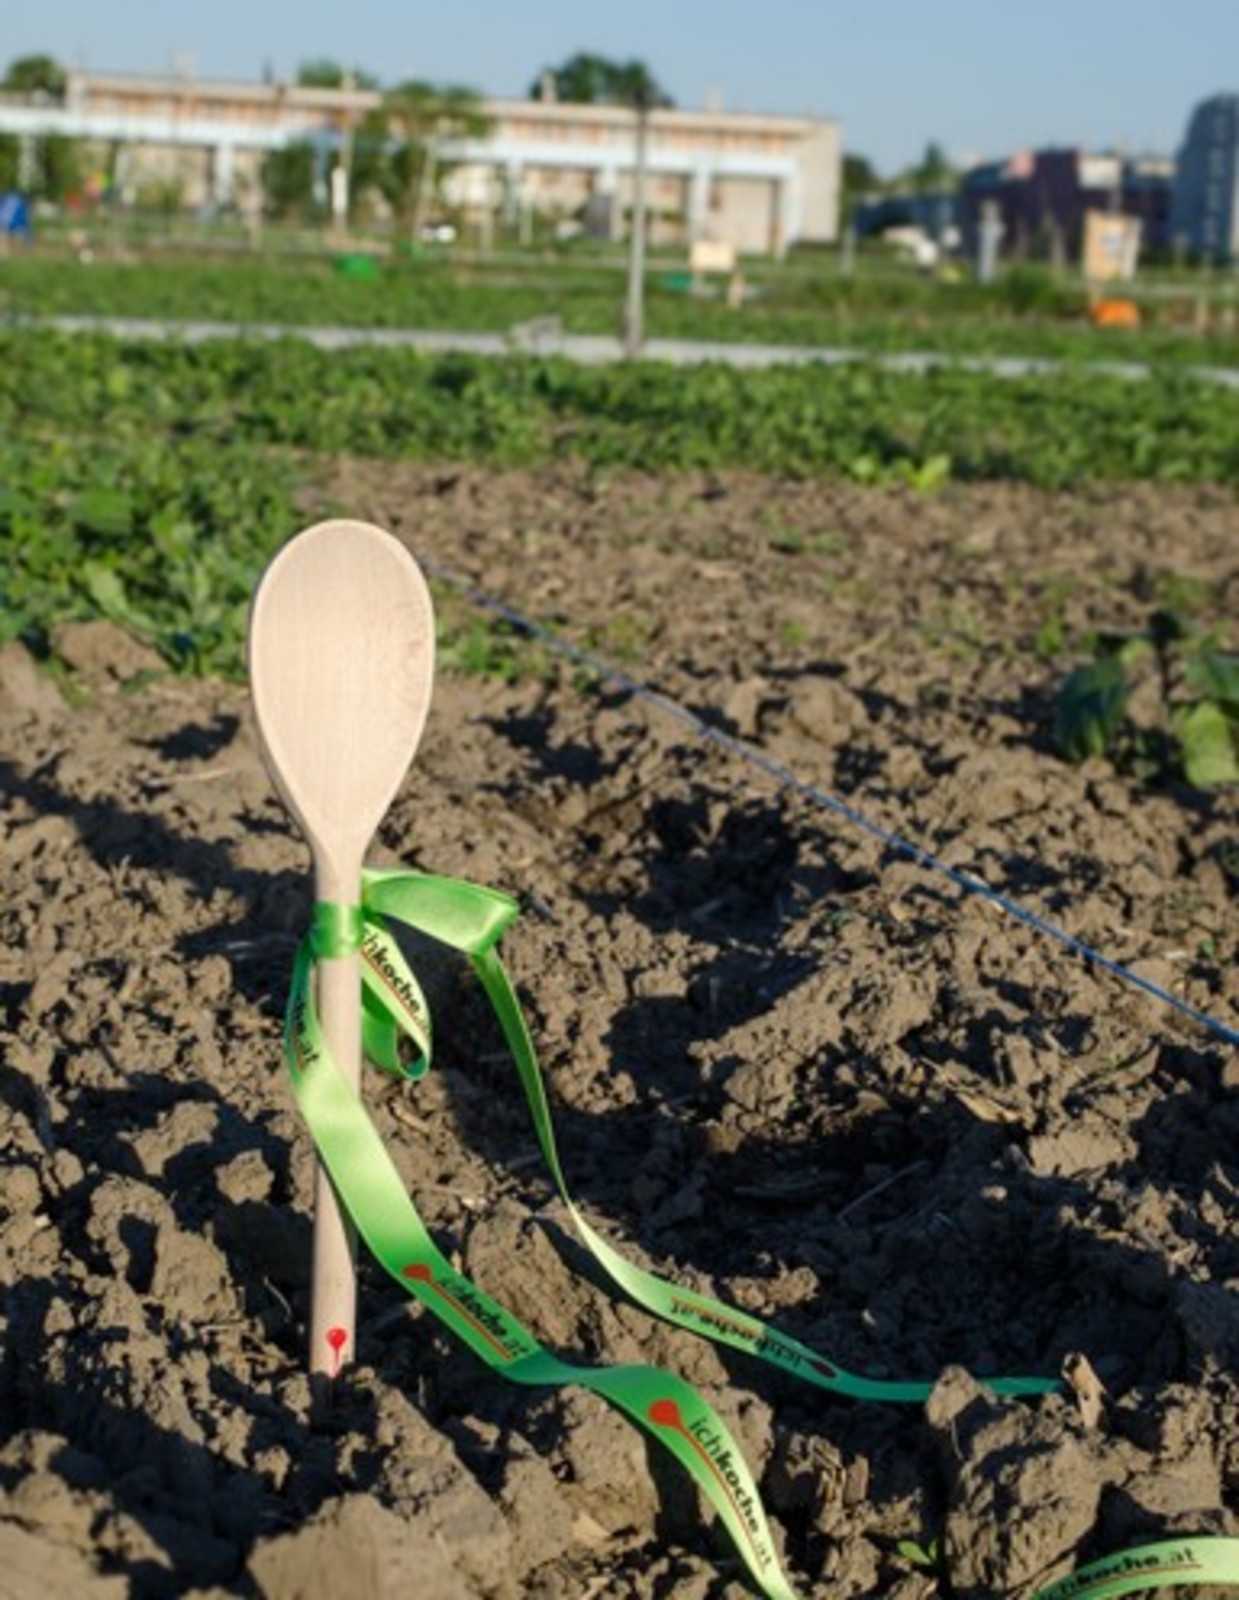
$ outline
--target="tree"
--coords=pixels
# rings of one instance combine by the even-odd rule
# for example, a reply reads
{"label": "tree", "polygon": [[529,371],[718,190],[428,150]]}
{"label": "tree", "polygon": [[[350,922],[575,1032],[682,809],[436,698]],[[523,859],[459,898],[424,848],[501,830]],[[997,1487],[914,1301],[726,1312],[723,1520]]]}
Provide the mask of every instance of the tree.
{"label": "tree", "polygon": [[845,151],[842,158],[841,184],[845,194],[855,196],[878,193],[882,187],[882,181],[872,163],[865,155]]}
{"label": "tree", "polygon": [[336,89],[351,88],[366,90],[376,90],[380,87],[377,77],[361,69],[346,67],[332,59],[318,58],[301,64],[297,69],[296,84],[301,87]]}
{"label": "tree", "polygon": [[263,159],[261,169],[261,185],[266,210],[277,218],[307,220],[311,217],[315,208],[316,152],[312,144],[303,141],[272,149]]}
{"label": "tree", "polygon": [[883,182],[870,160],[862,154],[844,152],[842,159],[840,181],[840,215],[845,224],[851,224],[861,203],[883,192]]}
{"label": "tree", "polygon": [[58,203],[80,194],[83,185],[86,150],[85,141],[60,134],[48,134],[35,140],[35,176],[31,191],[43,198]]}
{"label": "tree", "polygon": [[347,153],[348,165],[348,192],[350,217],[355,216],[365,196],[372,193],[380,194],[395,210],[399,185],[392,175],[390,137],[387,122],[381,110],[376,109],[366,115],[356,129]]}
{"label": "tree", "polygon": [[529,97],[536,100],[553,99],[570,103],[656,107],[673,107],[674,101],[657,82],[644,62],[637,60],[619,62],[594,54],[579,52],[554,68],[544,68],[530,88]]}
{"label": "tree", "polygon": [[[13,160],[14,151],[20,152],[21,140],[8,146],[0,160],[6,187],[17,187],[21,179],[30,193],[46,200],[61,202],[81,190],[84,149],[82,141],[62,134],[41,134],[31,141],[25,159],[19,152]],[[66,72],[50,55],[33,54],[15,59],[9,65],[0,88],[11,93],[62,99],[66,84]]]}
{"label": "tree", "polygon": [[926,145],[920,164],[909,170],[907,180],[914,191],[921,194],[938,193],[956,188],[958,181],[958,173],[938,143],[930,141]]}
{"label": "tree", "polygon": [[53,57],[45,54],[33,54],[18,58],[10,63],[1,87],[8,92],[22,94],[41,94],[60,99],[66,91],[66,72]]}
{"label": "tree", "polygon": [[404,226],[417,238],[441,179],[443,146],[453,139],[486,137],[491,125],[477,92],[459,85],[438,86],[421,80],[408,80],[386,93],[379,109],[368,118],[358,136],[360,165],[363,146],[371,152],[378,143],[387,158],[377,165],[377,183]]}
{"label": "tree", "polygon": [[0,195],[18,189],[21,172],[21,141],[17,135],[7,134],[0,134]]}

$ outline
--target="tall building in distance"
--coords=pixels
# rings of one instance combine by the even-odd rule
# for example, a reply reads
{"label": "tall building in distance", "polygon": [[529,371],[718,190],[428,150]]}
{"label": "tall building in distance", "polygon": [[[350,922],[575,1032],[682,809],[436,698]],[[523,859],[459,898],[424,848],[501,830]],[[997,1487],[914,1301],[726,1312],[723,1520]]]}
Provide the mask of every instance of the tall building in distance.
{"label": "tall building in distance", "polygon": [[1192,112],[1178,158],[1171,217],[1171,232],[1175,246],[1198,258],[1219,262],[1232,261],[1239,252],[1239,206],[1235,190],[1239,184],[1239,94],[1218,94],[1200,103]]}

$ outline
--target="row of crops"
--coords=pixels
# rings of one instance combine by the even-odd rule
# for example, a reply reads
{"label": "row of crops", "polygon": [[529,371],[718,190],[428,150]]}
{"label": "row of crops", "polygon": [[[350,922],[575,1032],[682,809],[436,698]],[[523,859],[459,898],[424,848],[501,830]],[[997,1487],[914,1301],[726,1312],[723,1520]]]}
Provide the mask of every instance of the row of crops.
{"label": "row of crops", "polygon": [[[1236,304],[1225,289],[1167,285],[1142,300],[1139,329],[1107,329],[1090,326],[1086,288],[1033,265],[1012,268],[992,286],[931,280],[889,268],[842,275],[835,263],[812,266],[762,264],[746,270],[741,306],[729,304],[723,279],[693,281],[681,266],[655,266],[647,276],[647,331],[654,337],[902,350],[912,346],[969,355],[1016,355],[1086,360],[1119,358],[1181,363],[1239,364]],[[174,257],[166,261],[93,254],[85,263],[67,255],[17,255],[0,262],[0,313],[15,318],[69,313],[246,323],[499,331],[552,313],[569,333],[616,336],[626,281],[622,262],[547,261],[537,257],[399,260],[362,255]]]}
{"label": "row of crops", "polygon": [[342,455],[525,468],[572,458],[599,472],[628,467],[654,471],[749,469],[780,476],[832,475],[856,482],[902,484],[927,494],[954,480],[1008,480],[1058,489],[1108,481],[1239,483],[1239,392],[1166,369],[1139,381],[1074,370],[1004,381],[954,368],[913,376],[864,365],[741,370],[715,365],[678,369],[649,363],[591,367],[532,357],[497,359],[364,348],[328,353],[300,340],[229,339],[193,344],[146,342],[22,329],[0,333],[0,556],[6,573],[2,631],[45,647],[54,623],[65,616],[110,615],[153,638],[171,661],[190,670],[237,671],[245,605],[262,560],[293,525],[296,490],[314,477],[314,458]]}

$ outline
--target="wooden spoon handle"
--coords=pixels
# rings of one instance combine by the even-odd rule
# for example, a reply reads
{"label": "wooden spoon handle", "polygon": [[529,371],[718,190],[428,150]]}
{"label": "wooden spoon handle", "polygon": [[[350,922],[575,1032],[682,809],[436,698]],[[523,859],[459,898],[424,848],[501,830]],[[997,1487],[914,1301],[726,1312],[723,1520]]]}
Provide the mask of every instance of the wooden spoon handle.
{"label": "wooden spoon handle", "polygon": [[[311,1372],[334,1378],[355,1356],[356,1281],[356,1233],[340,1204],[325,1168],[320,1163],[316,1169],[312,1304],[309,1359]],[[361,1062],[361,962],[356,952],[336,958],[321,959],[318,966],[318,1008],[326,1043],[340,1071],[354,1091],[360,1092]]]}

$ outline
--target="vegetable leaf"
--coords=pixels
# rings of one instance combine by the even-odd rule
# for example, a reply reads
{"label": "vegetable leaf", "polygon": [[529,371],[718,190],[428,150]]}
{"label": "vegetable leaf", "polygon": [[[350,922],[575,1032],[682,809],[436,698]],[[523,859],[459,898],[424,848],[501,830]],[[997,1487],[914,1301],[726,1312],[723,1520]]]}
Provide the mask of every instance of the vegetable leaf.
{"label": "vegetable leaf", "polygon": [[1082,761],[1107,750],[1121,725],[1129,693],[1129,686],[1120,660],[1113,656],[1106,656],[1072,670],[1062,685],[1055,708],[1054,723],[1054,741],[1059,751],[1069,760]]}
{"label": "vegetable leaf", "polygon": [[1195,695],[1239,708],[1239,656],[1229,655],[1210,649],[1201,649],[1192,655],[1187,664],[1186,678],[1188,687]]}
{"label": "vegetable leaf", "polygon": [[1239,781],[1239,751],[1236,744],[1236,730],[1234,722],[1216,702],[1203,700],[1192,707],[1181,720],[1179,732],[1185,775],[1193,786],[1206,787]]}

